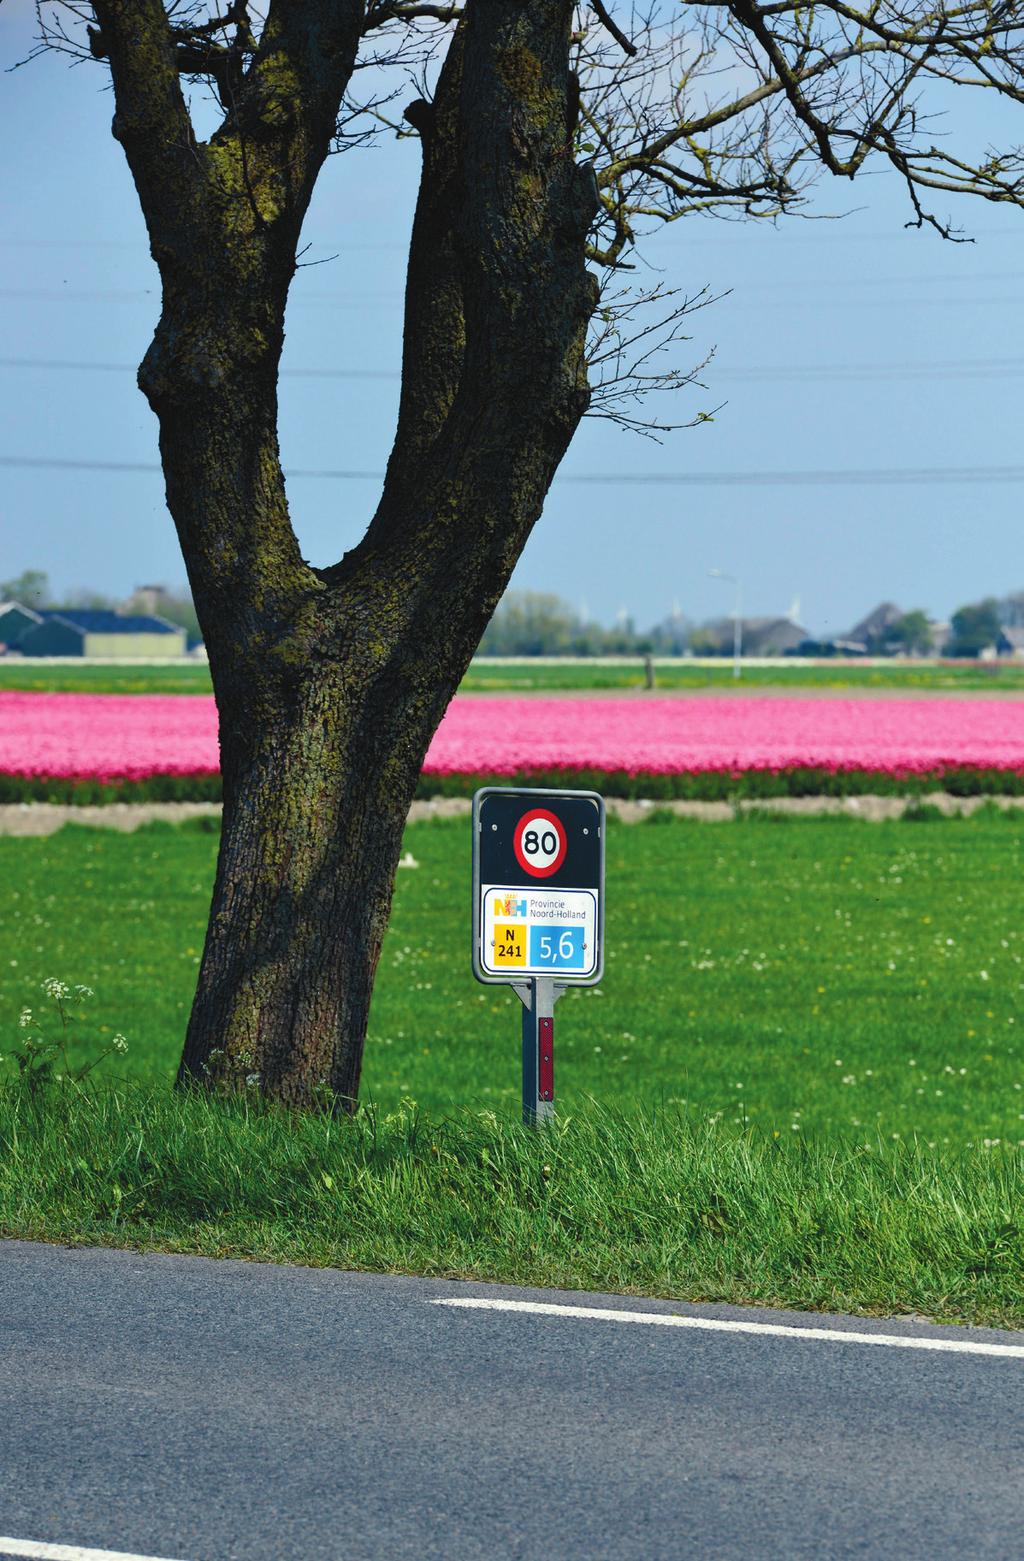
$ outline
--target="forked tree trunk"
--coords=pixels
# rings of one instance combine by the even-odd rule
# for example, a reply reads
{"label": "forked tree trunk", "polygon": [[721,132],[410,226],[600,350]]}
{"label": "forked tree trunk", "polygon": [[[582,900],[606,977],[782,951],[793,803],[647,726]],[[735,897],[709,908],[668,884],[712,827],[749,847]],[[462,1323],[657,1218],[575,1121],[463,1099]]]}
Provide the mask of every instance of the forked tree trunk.
{"label": "forked tree trunk", "polygon": [[276,441],[276,384],[285,306],[302,219],[356,51],[362,0],[272,4],[260,51],[220,132],[204,147],[195,144],[177,80],[174,49],[160,0],[97,0],[118,103],[116,126],[136,180],[164,285],[163,315],[139,379],[159,419],[168,494],[207,645],[220,718],[225,807],[213,906],[179,1080],[214,1087],[253,1087],[288,1103],[355,1103],[373,983],[388,916],[404,824],[427,747],[536,521],[555,470],[588,404],[583,343],[597,288],[583,267],[583,242],[597,205],[593,172],[571,158],[577,94],[568,66],[571,0],[469,0],[431,103],[409,111],[423,138],[423,170],[409,264],[401,409],[382,499],[361,544],[330,570],[313,570],[302,560],[289,520]]}
{"label": "forked tree trunk", "polygon": [[224,758],[225,801],[221,845],[206,947],[179,1078],[259,1087],[279,1099],[301,1104],[334,1097],[342,1106],[355,1102],[374,977],[388,918],[402,833],[432,720],[415,725],[400,707],[347,688],[343,668],[327,666],[274,714],[262,713],[257,726],[237,711]]}

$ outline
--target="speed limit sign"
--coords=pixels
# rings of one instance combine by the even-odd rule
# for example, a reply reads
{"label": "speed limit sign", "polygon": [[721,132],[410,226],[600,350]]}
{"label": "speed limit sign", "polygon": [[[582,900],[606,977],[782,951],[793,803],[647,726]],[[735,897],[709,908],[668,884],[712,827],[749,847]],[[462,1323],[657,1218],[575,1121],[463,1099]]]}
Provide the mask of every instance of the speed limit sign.
{"label": "speed limit sign", "polygon": [[515,827],[513,845],[517,863],[534,878],[548,878],[557,871],[565,859],[568,841],[565,827],[559,818],[549,810],[534,808],[524,814]]}
{"label": "speed limit sign", "polygon": [[523,1001],[522,1058],[523,1120],[534,1128],[551,1119],[554,1109],[554,1004],[562,992],[571,985],[593,985],[601,979],[603,969],[605,812],[603,799],[596,793],[484,787],[473,798],[473,973],[483,983],[509,983]]}
{"label": "speed limit sign", "polygon": [[559,985],[592,984],[601,978],[603,922],[604,803],[596,793],[484,788],[474,798],[473,969],[479,980],[516,982],[548,975]]}

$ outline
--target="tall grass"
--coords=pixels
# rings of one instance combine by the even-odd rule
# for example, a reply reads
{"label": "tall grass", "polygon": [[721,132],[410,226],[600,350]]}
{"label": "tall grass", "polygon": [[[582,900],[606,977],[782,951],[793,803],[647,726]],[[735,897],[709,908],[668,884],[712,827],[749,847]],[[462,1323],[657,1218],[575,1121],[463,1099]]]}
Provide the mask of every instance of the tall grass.
{"label": "tall grass", "polygon": [[34,1100],[14,1086],[0,1088],[0,1230],[7,1236],[110,1244],[301,1263],[674,1297],[886,1314],[910,1311],[976,1323],[1024,1325],[1022,1205],[1024,1162],[1018,1152],[937,1153],[917,1144],[780,1140],[667,1110],[625,1117],[591,1105],[537,1135],[489,1111],[425,1117],[406,1104],[388,1115],[366,1108],[352,1121],[292,1116],[253,1102],[183,1098],[144,1087],[54,1090]]}

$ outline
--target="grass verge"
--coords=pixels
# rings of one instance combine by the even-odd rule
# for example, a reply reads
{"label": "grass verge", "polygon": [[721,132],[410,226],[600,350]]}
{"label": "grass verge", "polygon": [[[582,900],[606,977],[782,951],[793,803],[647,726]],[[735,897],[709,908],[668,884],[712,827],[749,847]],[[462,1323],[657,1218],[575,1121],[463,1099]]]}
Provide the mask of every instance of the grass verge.
{"label": "grass verge", "polygon": [[[933,662],[894,659],[884,664],[843,661],[811,662],[793,657],[785,666],[745,663],[739,685],[734,678],[731,656],[711,665],[683,657],[656,661],[657,687],[662,690],[715,688],[726,694],[753,688],[816,688],[824,691],[887,690],[1024,691],[1024,666],[1019,661],[983,662],[976,660]],[[208,665],[96,665],[85,662],[57,665],[5,658],[0,659],[0,690],[46,692],[208,694],[213,691]],[[642,656],[625,662],[597,657],[582,662],[576,659],[512,660],[478,656],[472,663],[461,686],[464,692],[544,692],[639,689],[646,683]]]}
{"label": "grass verge", "polygon": [[916,1144],[781,1142],[670,1112],[624,1117],[590,1107],[535,1135],[489,1111],[427,1118],[406,1105],[387,1115],[366,1109],[353,1121],[292,1117],[248,1103],[184,1099],[143,1087],[53,1090],[36,1098],[9,1086],[0,1089],[0,1232],[12,1237],[93,1243],[358,1269],[870,1314],[922,1313],[938,1319],[1004,1326],[1024,1325],[1023,1161],[1018,1154],[936,1153]]}

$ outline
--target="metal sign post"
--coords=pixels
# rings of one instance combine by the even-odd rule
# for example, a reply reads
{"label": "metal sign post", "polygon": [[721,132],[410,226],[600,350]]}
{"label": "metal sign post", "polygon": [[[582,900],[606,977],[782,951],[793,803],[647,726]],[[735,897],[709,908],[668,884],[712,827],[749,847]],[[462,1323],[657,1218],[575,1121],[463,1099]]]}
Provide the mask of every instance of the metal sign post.
{"label": "metal sign post", "polygon": [[517,985],[516,989],[523,1003],[522,1034],[522,1098],[523,1120],[527,1125],[537,1126],[554,1118],[554,1050],[553,1007],[564,988],[556,987],[552,977],[533,977],[528,985]]}
{"label": "metal sign post", "polygon": [[554,1004],[570,985],[595,985],[603,975],[605,809],[597,793],[490,787],[479,790],[473,798],[473,972],[483,984],[511,984],[524,1005],[522,1043],[523,1120],[532,1127],[552,1118],[554,1113]]}

